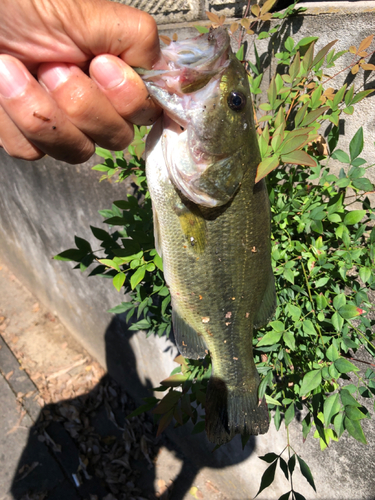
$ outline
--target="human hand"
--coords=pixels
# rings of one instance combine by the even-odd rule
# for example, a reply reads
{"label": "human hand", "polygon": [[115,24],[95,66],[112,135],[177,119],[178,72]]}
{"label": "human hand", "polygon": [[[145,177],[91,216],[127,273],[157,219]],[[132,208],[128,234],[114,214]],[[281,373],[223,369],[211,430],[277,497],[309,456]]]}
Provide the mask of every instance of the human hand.
{"label": "human hand", "polygon": [[151,125],[161,111],[149,97],[141,78],[131,69],[131,65],[150,69],[160,56],[160,49],[156,24],[151,16],[136,9],[106,0],[2,0],[0,6],[0,145],[12,156],[27,160],[36,160],[47,154],[57,159],[71,163],[85,162],[94,152],[95,144],[111,150],[123,150],[133,139],[133,123],[139,125]]}

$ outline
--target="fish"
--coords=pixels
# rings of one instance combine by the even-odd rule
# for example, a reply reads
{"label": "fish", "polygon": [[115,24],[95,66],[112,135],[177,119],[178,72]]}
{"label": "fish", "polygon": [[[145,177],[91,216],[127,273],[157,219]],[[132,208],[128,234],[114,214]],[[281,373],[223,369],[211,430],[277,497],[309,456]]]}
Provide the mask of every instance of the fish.
{"label": "fish", "polygon": [[162,115],[153,126],[146,141],[146,175],[153,208],[155,243],[157,251],[162,258],[165,279],[170,291],[174,337],[180,353],[187,358],[200,359],[211,353],[212,373],[207,385],[205,431],[210,442],[220,445],[228,442],[238,433],[244,437],[266,433],[269,428],[269,414],[265,399],[258,397],[259,377],[253,358],[253,328],[263,327],[273,317],[276,301],[275,286],[271,263],[270,241],[271,221],[269,199],[264,179],[255,183],[256,171],[261,160],[257,140],[253,108],[246,70],[231,50],[227,29],[217,28],[195,38],[172,43],[162,50],[162,60],[142,76],[150,95],[163,109]]}

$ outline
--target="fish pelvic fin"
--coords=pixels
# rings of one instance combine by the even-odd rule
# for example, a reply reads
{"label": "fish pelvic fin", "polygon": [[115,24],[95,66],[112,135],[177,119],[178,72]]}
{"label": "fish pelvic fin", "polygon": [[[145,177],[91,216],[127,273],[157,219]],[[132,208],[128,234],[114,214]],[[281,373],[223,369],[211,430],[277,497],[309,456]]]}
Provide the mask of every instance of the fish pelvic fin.
{"label": "fish pelvic fin", "polygon": [[245,437],[252,435],[265,434],[269,428],[269,415],[267,405],[264,398],[259,402],[256,390],[252,391],[247,388],[229,388],[224,381],[216,377],[211,377],[208,385],[206,399],[206,433],[209,441],[218,445],[224,444],[230,441],[236,434],[240,434]]}
{"label": "fish pelvic fin", "polygon": [[275,282],[273,272],[271,266],[270,267],[268,274],[267,286],[263,296],[261,304],[254,319],[254,328],[258,329],[266,325],[272,318],[274,314],[276,307],[276,299]]}
{"label": "fish pelvic fin", "polygon": [[173,330],[176,343],[180,353],[183,356],[192,359],[198,359],[203,358],[208,354],[208,350],[204,341],[203,337],[196,332],[180,315],[176,310],[176,308],[172,307],[172,314]]}

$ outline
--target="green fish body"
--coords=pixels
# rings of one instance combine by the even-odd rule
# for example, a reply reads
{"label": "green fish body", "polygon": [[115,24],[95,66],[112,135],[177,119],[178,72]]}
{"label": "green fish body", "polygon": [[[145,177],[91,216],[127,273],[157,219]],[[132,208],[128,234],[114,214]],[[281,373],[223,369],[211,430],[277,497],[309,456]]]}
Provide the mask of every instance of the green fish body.
{"label": "green fish body", "polygon": [[[147,141],[147,178],[153,206],[156,246],[163,259],[165,278],[171,292],[174,335],[182,356],[198,359],[210,352],[213,370],[208,386],[206,401],[206,430],[209,440],[217,444],[228,442],[235,434],[252,435],[268,432],[269,418],[265,400],[258,400],[259,377],[254,363],[252,350],[253,329],[265,325],[273,315],[275,304],[275,293],[270,254],[270,211],[267,190],[263,180],[255,184],[256,170],[260,160],[247,75],[242,65],[231,52],[227,32],[221,28],[196,40],[176,43],[170,50],[183,53],[183,64],[172,60],[167,69],[156,70],[144,77],[150,93],[164,109],[163,117],[154,125]],[[165,48],[164,57],[167,61],[172,57]]]}

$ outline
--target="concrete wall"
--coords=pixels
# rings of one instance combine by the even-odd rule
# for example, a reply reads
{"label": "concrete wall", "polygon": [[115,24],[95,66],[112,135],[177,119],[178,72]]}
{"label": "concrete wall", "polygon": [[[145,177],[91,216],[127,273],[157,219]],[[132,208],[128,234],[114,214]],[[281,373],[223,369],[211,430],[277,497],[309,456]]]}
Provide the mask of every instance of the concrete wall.
{"label": "concrete wall", "polygon": [[[88,225],[101,226],[101,219],[96,210],[109,207],[112,201],[124,197],[129,186],[107,182],[97,183],[101,174],[89,170],[95,160],[74,167],[48,159],[28,163],[10,158],[0,150],[0,250],[2,258],[35,294],[56,314],[98,360],[107,365],[110,373],[125,386],[133,397],[140,399],[146,392],[146,388],[157,385],[172,369],[176,349],[170,341],[154,338],[146,339],[143,333],[129,332],[121,317],[115,319],[105,311],[125,298],[115,291],[110,282],[95,277],[87,278],[69,264],[52,260],[53,255],[73,245],[74,234],[84,237],[95,244]],[[304,445],[298,423],[292,428],[293,444],[310,466],[317,482],[318,494],[314,494],[303,478],[296,479],[296,489],[310,499],[373,499],[375,489],[375,480],[372,470],[374,459],[374,427],[372,421],[365,421],[365,426],[370,443],[367,447],[345,437],[321,454],[318,443],[310,437]],[[242,454],[238,438],[212,456],[210,446],[202,435],[192,436],[185,430],[180,429],[169,434],[193,461],[198,469],[210,468],[212,481],[226,497],[235,500],[247,499],[255,496],[265,464],[256,457],[270,451],[281,451],[286,443],[285,430],[278,432],[273,429],[265,436],[252,440]],[[314,3],[313,9],[287,22],[283,30],[281,41],[290,35],[297,41],[306,35],[321,35],[318,47],[338,37],[338,49],[358,44],[364,37],[375,32],[375,2],[340,2],[340,8]],[[171,3],[133,2],[135,6],[153,8],[164,5],[158,20],[164,23],[161,30],[163,34],[178,33],[180,39],[197,33],[193,26],[207,8],[203,1],[182,0]],[[373,158],[374,124],[374,98],[366,98],[357,113],[342,124],[345,131],[341,146],[344,150],[358,126],[364,125],[366,145],[365,159]],[[276,499],[288,489],[279,472],[275,483],[259,499]],[[245,3],[217,1],[211,4],[211,9],[226,13],[225,9],[243,8]],[[356,76],[356,85],[374,86],[369,74]],[[268,41],[258,42],[261,53],[269,50]],[[271,70],[276,66],[272,58],[269,62]],[[184,24],[164,24],[177,21],[184,21]]]}

